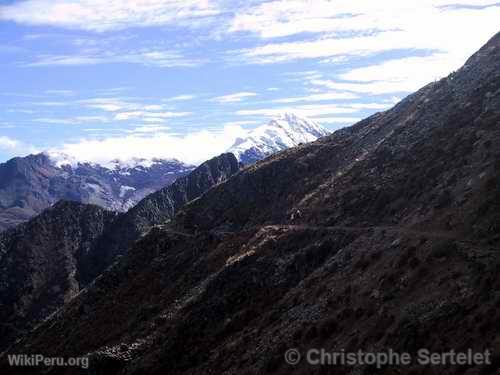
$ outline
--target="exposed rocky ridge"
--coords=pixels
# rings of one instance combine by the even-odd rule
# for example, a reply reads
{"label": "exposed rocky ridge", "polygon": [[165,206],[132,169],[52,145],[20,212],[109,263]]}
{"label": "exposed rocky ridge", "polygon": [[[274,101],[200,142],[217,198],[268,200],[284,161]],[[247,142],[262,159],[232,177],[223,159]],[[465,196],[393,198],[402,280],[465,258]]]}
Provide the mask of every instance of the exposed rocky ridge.
{"label": "exposed rocky ridge", "polygon": [[69,200],[98,205],[109,210],[120,211],[126,211],[147,195],[161,188],[170,184],[179,177],[187,174],[194,168],[174,160],[155,160],[147,166],[121,166],[117,165],[112,169],[106,168],[99,165],[86,163],[78,163],[72,166],[68,164],[60,166],[45,153],[19,158],[14,158],[0,165],[0,231],[26,221],[60,200]]}
{"label": "exposed rocky ridge", "polygon": [[[373,352],[390,348],[413,353],[421,347],[436,351],[494,349],[496,362],[500,356],[498,331],[500,223],[500,34],[498,34],[458,72],[415,93],[389,111],[374,116],[312,144],[291,149],[251,166],[186,206],[168,226],[153,228],[126,256],[51,319],[9,351],[71,356],[90,354],[93,372],[111,374],[257,374],[272,373],[419,374],[496,373],[499,363],[489,368],[471,368],[454,366],[386,368],[340,368],[285,365],[282,354],[289,348],[339,350]],[[5,355],[0,369],[6,373],[22,373],[5,365]],[[78,369],[53,369],[53,373],[78,373]]]}
{"label": "exposed rocky ridge", "polygon": [[163,222],[174,217],[175,213],[188,202],[192,201],[213,187],[225,181],[238,172],[240,167],[238,162],[234,155],[230,153],[226,153],[213,158],[203,163],[187,176],[178,179],[171,185],[162,189],[150,195],[144,199],[127,213],[127,219],[141,230],[155,224]]}
{"label": "exposed rocky ridge", "polygon": [[115,260],[117,256],[126,254],[130,245],[152,226],[160,224],[173,217],[174,213],[187,202],[198,197],[213,186],[223,181],[238,171],[239,165],[233,154],[223,154],[204,163],[187,176],[179,178],[175,183],[147,197],[127,213],[121,214],[106,211],[96,206],[85,205],[74,202],[60,202],[28,222],[17,227],[0,234],[0,323],[0,351],[17,336],[32,327],[36,322],[52,313],[66,301],[78,293]]}
{"label": "exposed rocky ridge", "polygon": [[109,265],[116,255],[121,255],[142,235],[153,226],[162,224],[173,218],[179,209],[187,203],[199,197],[214,186],[224,181],[239,171],[239,163],[233,154],[227,153],[204,162],[188,175],[180,178],[171,185],[151,194],[126,213],[119,216],[108,231],[107,230],[97,244],[97,248],[88,258],[87,274],[91,277],[87,279],[88,283],[104,269],[103,265]]}

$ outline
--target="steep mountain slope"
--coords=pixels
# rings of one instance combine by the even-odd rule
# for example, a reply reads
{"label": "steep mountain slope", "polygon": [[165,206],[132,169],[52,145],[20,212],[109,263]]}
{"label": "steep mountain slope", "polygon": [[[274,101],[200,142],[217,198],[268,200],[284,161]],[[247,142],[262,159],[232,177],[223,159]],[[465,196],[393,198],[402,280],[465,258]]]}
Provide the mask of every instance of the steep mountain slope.
{"label": "steep mountain slope", "polygon": [[179,178],[175,183],[147,197],[127,213],[122,214],[106,211],[96,206],[85,205],[80,203],[62,201],[26,223],[0,234],[0,323],[0,351],[12,342],[14,338],[54,311],[64,303],[79,292],[110,265],[118,256],[126,253],[130,245],[152,226],[161,224],[173,216],[176,211],[189,201],[195,199],[214,186],[238,171],[238,163],[233,154],[223,154],[204,163],[187,176]]}
{"label": "steep mountain slope", "polygon": [[186,176],[178,179],[175,183],[152,194],[144,199],[127,213],[128,220],[141,230],[155,224],[163,222],[174,217],[175,213],[188,202],[192,201],[200,196],[214,186],[225,181],[230,177],[239,171],[239,165],[237,160],[233,154],[229,153],[225,153],[206,161]]}
{"label": "steep mountain slope", "polygon": [[96,243],[96,239],[105,232],[116,217],[115,213],[104,210],[96,206],[85,205],[74,202],[59,202],[55,206],[28,222],[0,234],[0,348],[4,347],[4,343],[10,341],[30,326],[25,323],[42,319],[80,291],[81,279],[84,275],[79,274],[85,257]]}
{"label": "steep mountain slope", "polygon": [[160,190],[146,197],[128,212],[117,217],[111,228],[105,232],[94,250],[87,258],[88,263],[85,267],[85,274],[90,276],[85,280],[89,282],[96,276],[109,264],[116,255],[121,255],[142,235],[153,226],[162,224],[173,218],[177,211],[187,203],[199,197],[211,188],[224,181],[239,171],[239,165],[234,155],[227,153],[211,159],[200,165],[188,175],[180,178],[171,185]]}
{"label": "steep mountain slope", "polygon": [[306,119],[290,113],[286,113],[280,117],[271,121],[266,125],[261,126],[250,132],[246,138],[238,138],[235,143],[228,151],[235,154],[240,161],[246,165],[251,164],[275,153],[300,144],[314,141],[331,133],[318,124],[311,120]]}
{"label": "steep mountain slope", "polygon": [[178,178],[190,172],[194,167],[186,165],[175,160],[155,160],[143,165],[139,160],[132,165],[121,165],[116,163],[112,169],[93,164],[84,163],[66,164],[57,162],[46,154],[39,154],[21,158],[14,158],[0,165],[0,231],[18,224],[29,219],[60,200],[70,200],[97,205],[115,211],[126,211],[147,195],[161,188],[170,184]]}
{"label": "steep mountain slope", "polygon": [[[493,349],[496,362],[500,356],[497,325],[500,287],[500,213],[500,34],[498,34],[459,71],[440,81],[430,84],[391,109],[313,143],[290,149],[245,169],[184,207],[169,225],[152,229],[129,253],[43,325],[8,351],[12,353],[40,353],[50,356],[90,356],[92,373],[121,374],[283,374],[298,373],[373,374],[419,374],[496,373],[499,365],[469,368],[452,365],[431,367],[414,365],[398,368],[309,366],[304,360],[296,366],[287,365],[282,356],[288,348],[298,348],[303,355],[311,348],[330,350],[415,352],[422,347],[437,352]],[[35,369],[10,368],[4,354],[0,359],[1,373],[37,373]],[[78,369],[54,368],[51,373],[78,374]]]}

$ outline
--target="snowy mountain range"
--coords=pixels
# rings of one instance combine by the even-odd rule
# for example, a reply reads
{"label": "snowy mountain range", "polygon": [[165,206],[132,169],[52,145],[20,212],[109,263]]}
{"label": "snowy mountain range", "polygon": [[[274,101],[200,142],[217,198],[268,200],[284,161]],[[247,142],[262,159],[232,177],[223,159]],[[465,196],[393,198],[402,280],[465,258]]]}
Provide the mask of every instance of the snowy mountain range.
{"label": "snowy mountain range", "polygon": [[60,200],[67,200],[98,205],[110,210],[122,212],[127,211],[147,195],[173,183],[176,179],[189,173],[195,167],[176,160],[137,160],[124,164],[117,161],[113,167],[105,167],[97,164],[85,163],[67,163],[68,159],[61,155],[57,157],[45,153],[19,158],[14,158],[0,165],[0,231],[18,224],[31,218]]}
{"label": "snowy mountain range", "polygon": [[[133,159],[125,161],[113,160],[103,165],[80,161],[61,153],[52,151],[44,153],[15,158],[0,164],[0,231],[28,220],[60,200],[67,200],[96,205],[114,211],[123,212],[127,211],[148,195],[170,185],[179,178],[191,172],[195,167],[174,159]],[[275,153],[300,144],[310,142],[330,133],[313,121],[288,113],[272,121],[249,132],[245,138],[237,139],[235,143],[227,152],[234,154],[240,163],[248,165]]]}
{"label": "snowy mountain range", "polygon": [[300,144],[314,141],[331,133],[322,127],[317,123],[309,119],[303,118],[291,113],[285,113],[284,115],[272,120],[267,124],[250,131],[247,137],[237,139],[234,145],[227,151],[233,153],[241,163],[246,165],[253,163],[275,153]]}

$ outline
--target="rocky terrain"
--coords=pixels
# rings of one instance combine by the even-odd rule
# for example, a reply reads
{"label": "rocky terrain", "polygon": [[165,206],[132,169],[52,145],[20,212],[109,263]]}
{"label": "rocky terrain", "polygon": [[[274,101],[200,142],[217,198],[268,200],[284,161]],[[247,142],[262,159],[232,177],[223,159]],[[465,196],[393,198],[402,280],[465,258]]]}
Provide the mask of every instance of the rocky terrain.
{"label": "rocky terrain", "polygon": [[97,205],[110,210],[125,212],[147,195],[172,183],[179,177],[184,176],[195,168],[175,160],[154,160],[148,163],[137,159],[132,165],[122,165],[117,162],[110,168],[88,163],[76,163],[70,164],[64,163],[47,154],[43,153],[20,158],[14,158],[0,165],[0,231],[12,227],[33,217],[60,200],[71,200],[84,203]]}
{"label": "rocky terrain", "polygon": [[286,113],[275,119],[271,120],[268,124],[260,126],[253,130],[244,138],[237,139],[235,143],[228,151],[235,154],[239,161],[246,165],[250,165],[271,155],[297,145],[304,143],[311,142],[331,133],[322,127],[314,121],[298,116],[292,113]]}
{"label": "rocky terrain", "polygon": [[[6,353],[39,353],[48,356],[89,356],[93,374],[439,374],[498,374],[500,351],[499,321],[500,291],[500,98],[500,34],[496,35],[458,71],[445,78],[426,86],[391,109],[312,143],[289,149],[246,168],[186,205],[167,225],[153,227],[123,257],[59,311],[3,354],[0,359],[1,374],[39,373],[40,369],[8,367]],[[439,352],[454,350],[494,351],[494,365],[482,367],[447,366],[425,367],[416,365],[394,368],[309,366],[304,360],[295,366],[287,365],[282,355],[291,347],[303,353],[312,348],[376,351],[386,349],[415,353],[420,347]],[[79,374],[79,368],[49,368],[51,374]]]}
{"label": "rocky terrain", "polygon": [[187,176],[179,178],[175,183],[145,198],[135,207],[126,213],[120,214],[82,203],[61,201],[35,218],[24,224],[0,234],[0,329],[0,350],[13,341],[13,339],[53,312],[65,302],[77,294],[115,261],[116,257],[125,254],[131,244],[152,227],[168,220],[186,203],[198,197],[215,185],[223,181],[238,171],[239,165],[233,154],[223,154],[204,163]]}
{"label": "rocky terrain", "polygon": [[238,162],[233,154],[226,153],[207,161],[199,166],[188,175],[180,178],[171,185],[160,190],[146,197],[125,214],[119,215],[110,228],[100,238],[93,252],[87,258],[86,272],[89,276],[85,282],[91,282],[118,255],[123,255],[133,243],[153,226],[163,224],[172,219],[179,209],[189,202],[194,200],[216,185],[238,172],[239,168]]}
{"label": "rocky terrain", "polygon": [[47,316],[81,290],[82,279],[87,277],[81,273],[86,256],[96,244],[97,239],[108,229],[116,217],[115,213],[94,206],[71,202],[60,202],[50,209],[26,223],[0,234],[0,348],[21,334],[26,327],[26,322],[35,322]]}

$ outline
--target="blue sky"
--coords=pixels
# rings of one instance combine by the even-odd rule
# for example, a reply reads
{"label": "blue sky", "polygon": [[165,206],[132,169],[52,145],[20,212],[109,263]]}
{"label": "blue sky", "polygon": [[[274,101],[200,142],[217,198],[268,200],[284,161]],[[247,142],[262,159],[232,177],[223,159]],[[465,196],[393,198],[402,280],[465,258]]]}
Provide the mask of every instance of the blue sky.
{"label": "blue sky", "polygon": [[2,70],[0,81],[0,162],[15,156],[47,150],[66,153],[78,159],[98,162],[135,157],[175,157],[191,163],[198,163],[229,148],[236,137],[284,112],[293,112],[312,119],[332,130],[351,124],[375,112],[387,109],[410,92],[458,68],[499,29],[500,2],[484,0],[284,0],[268,1],[180,0],[29,0],[25,1],[0,1],[0,55]]}

